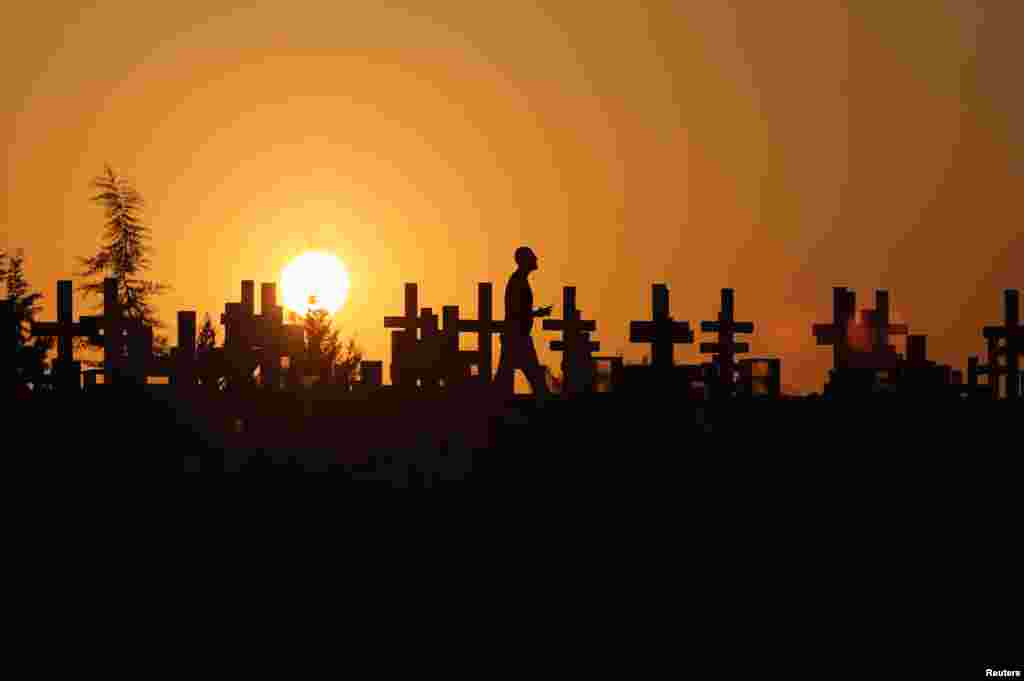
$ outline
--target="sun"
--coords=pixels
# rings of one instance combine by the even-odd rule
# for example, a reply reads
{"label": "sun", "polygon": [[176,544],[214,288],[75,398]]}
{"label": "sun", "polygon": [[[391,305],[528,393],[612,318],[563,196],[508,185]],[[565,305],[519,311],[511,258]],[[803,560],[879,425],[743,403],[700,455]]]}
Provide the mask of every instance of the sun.
{"label": "sun", "polygon": [[347,299],[350,285],[349,275],[342,261],[332,254],[322,251],[308,251],[295,258],[286,266],[281,275],[281,285],[283,297],[283,306],[303,317],[311,309],[322,309],[333,315],[343,306]]}

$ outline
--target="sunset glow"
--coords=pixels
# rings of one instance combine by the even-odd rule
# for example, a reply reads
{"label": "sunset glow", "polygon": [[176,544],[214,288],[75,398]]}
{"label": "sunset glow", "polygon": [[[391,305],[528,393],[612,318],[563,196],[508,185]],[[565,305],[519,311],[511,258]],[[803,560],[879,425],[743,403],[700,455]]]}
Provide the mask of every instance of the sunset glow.
{"label": "sunset glow", "polygon": [[281,285],[284,306],[289,310],[303,316],[311,309],[323,309],[334,315],[347,300],[350,283],[348,273],[342,261],[332,254],[321,251],[309,251],[292,260],[281,274]]}

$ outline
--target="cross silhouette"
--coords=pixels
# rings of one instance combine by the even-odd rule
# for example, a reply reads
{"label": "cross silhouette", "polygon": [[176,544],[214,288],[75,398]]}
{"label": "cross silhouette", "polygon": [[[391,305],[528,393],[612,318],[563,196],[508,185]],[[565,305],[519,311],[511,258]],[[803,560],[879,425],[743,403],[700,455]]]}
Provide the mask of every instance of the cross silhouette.
{"label": "cross silhouette", "polygon": [[[1019,299],[1019,290],[1008,289],[1004,291],[1004,323],[1000,326],[987,326],[983,328],[983,336],[990,341],[989,361],[990,372],[997,364],[996,357],[1005,355],[1005,366],[999,368],[999,375],[1006,375],[1007,393],[1008,398],[1016,399],[1022,396],[1019,376],[1021,358],[1024,353],[1024,325],[1020,324]],[[992,374],[989,381],[998,384],[998,378]],[[998,347],[998,340],[1005,340],[1003,348]]]}
{"label": "cross silhouette", "polygon": [[701,332],[718,332],[718,341],[713,343],[700,343],[700,353],[714,353],[719,372],[719,379],[723,387],[731,387],[734,382],[734,374],[736,369],[735,354],[749,353],[749,344],[745,342],[735,342],[735,333],[751,334],[754,330],[753,322],[739,322],[734,319],[734,290],[729,288],[721,289],[721,307],[717,321],[701,321]]}
{"label": "cross silhouette", "polygon": [[674,344],[694,343],[694,335],[687,321],[675,321],[669,314],[669,292],[666,284],[652,284],[652,321],[630,321],[630,343],[651,343],[652,366],[659,370],[671,370],[674,364]]}
{"label": "cross silhouette", "polygon": [[493,346],[492,335],[504,333],[506,329],[506,324],[504,320],[497,320],[493,318],[493,285],[489,282],[480,282],[478,285],[477,320],[461,319],[457,320],[457,328],[459,332],[465,332],[476,333],[478,338],[475,359],[479,368],[479,374],[485,384],[490,383],[493,379]]}

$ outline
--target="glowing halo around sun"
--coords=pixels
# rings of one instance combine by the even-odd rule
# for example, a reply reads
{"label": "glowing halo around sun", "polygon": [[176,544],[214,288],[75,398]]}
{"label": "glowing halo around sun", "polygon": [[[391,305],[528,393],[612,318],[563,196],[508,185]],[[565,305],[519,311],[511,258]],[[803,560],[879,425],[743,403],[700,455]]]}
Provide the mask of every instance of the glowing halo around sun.
{"label": "glowing halo around sun", "polygon": [[303,317],[311,309],[322,309],[333,315],[343,306],[347,299],[350,285],[349,275],[343,263],[335,255],[322,251],[308,251],[295,258],[286,266],[281,275],[282,303],[288,309]]}

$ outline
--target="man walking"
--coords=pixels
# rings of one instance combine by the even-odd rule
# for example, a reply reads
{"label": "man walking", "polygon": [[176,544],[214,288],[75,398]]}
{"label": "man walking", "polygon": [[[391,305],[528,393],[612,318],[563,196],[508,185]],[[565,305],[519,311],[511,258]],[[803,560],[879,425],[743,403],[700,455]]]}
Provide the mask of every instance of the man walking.
{"label": "man walking", "polygon": [[533,295],[528,280],[528,275],[539,268],[537,257],[531,249],[525,246],[517,249],[513,255],[518,269],[510,276],[505,291],[505,330],[501,335],[501,353],[494,386],[501,397],[514,395],[514,371],[518,368],[524,372],[533,392],[542,402],[548,396],[544,370],[540,364],[531,335],[534,317],[548,317],[551,313],[552,307],[533,309]]}

